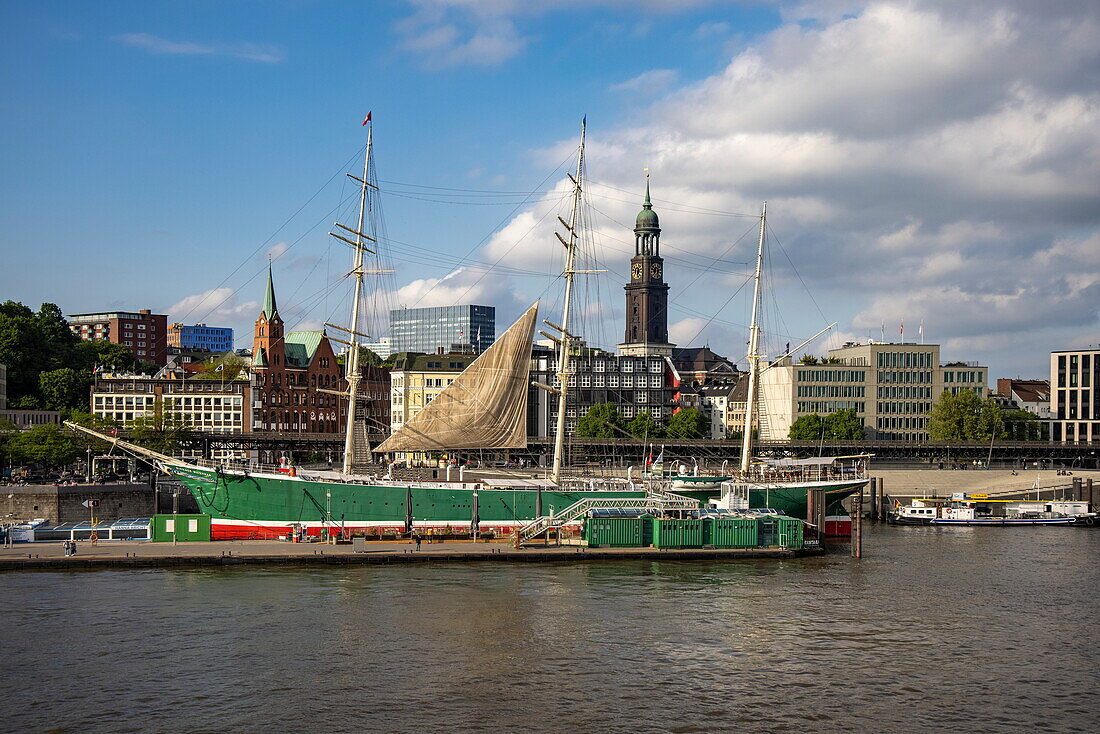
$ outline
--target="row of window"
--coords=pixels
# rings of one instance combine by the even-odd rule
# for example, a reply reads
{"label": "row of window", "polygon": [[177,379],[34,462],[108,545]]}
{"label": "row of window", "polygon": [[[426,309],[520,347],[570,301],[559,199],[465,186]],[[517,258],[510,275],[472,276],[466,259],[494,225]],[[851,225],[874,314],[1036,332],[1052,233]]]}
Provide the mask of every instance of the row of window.
{"label": "row of window", "polygon": [[914,413],[925,414],[931,411],[933,403],[929,402],[879,402],[877,405],[877,412],[881,414]]}
{"label": "row of window", "polygon": [[887,384],[896,383],[924,383],[929,384],[933,382],[933,373],[930,371],[880,371],[878,374],[878,382]]}
{"label": "row of window", "polygon": [[954,371],[946,370],[943,374],[943,379],[944,383],[976,383],[980,382],[984,383],[984,372],[980,371]]}
{"label": "row of window", "polygon": [[833,413],[842,410],[853,409],[860,413],[865,412],[865,403],[861,401],[831,400],[827,401],[797,401],[797,411],[800,413]]}
{"label": "row of window", "polygon": [[842,385],[799,385],[797,389],[797,397],[865,397],[865,390],[864,386]]}
{"label": "row of window", "polygon": [[[590,373],[586,373],[570,375],[569,386],[585,388],[591,387],[628,388],[639,387],[660,388],[664,387],[664,374],[644,375],[630,375]],[[552,375],[549,382],[555,387],[560,386],[560,381],[556,375]]]}
{"label": "row of window", "polygon": [[927,428],[928,418],[919,416],[900,416],[896,417],[879,417],[877,420],[877,429],[883,429],[906,430],[923,430]]}
{"label": "row of window", "polygon": [[914,398],[923,398],[930,399],[932,396],[932,387],[912,386],[886,387],[877,387],[877,397],[881,399],[884,398],[899,398],[903,399]]}
{"label": "row of window", "polygon": [[836,369],[807,369],[799,368],[797,371],[797,378],[799,382],[866,382],[866,370]]}
{"label": "row of window", "polygon": [[932,351],[922,351],[920,352],[879,352],[877,357],[878,361],[878,367],[883,368],[929,368],[934,367]]}

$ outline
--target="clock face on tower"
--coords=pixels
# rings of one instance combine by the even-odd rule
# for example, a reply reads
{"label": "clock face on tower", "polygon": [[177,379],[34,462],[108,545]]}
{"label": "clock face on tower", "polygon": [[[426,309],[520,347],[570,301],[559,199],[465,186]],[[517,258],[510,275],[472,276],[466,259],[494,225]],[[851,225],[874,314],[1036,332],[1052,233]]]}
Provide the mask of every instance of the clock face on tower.
{"label": "clock face on tower", "polygon": [[652,279],[656,280],[660,280],[662,276],[662,267],[660,263],[652,263],[650,267],[650,275]]}
{"label": "clock face on tower", "polygon": [[643,267],[641,263],[635,263],[632,265],[631,272],[632,278],[636,280],[641,278],[643,271]]}

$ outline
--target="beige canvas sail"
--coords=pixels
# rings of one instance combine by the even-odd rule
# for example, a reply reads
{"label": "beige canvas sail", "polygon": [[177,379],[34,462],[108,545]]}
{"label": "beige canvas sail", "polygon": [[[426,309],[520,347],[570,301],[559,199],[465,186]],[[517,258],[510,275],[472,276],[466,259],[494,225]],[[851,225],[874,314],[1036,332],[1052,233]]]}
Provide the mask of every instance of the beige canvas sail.
{"label": "beige canvas sail", "polygon": [[375,452],[420,451],[472,448],[526,448],[527,401],[532,341],[538,306],[537,301],[514,324],[433,400],[374,450]]}

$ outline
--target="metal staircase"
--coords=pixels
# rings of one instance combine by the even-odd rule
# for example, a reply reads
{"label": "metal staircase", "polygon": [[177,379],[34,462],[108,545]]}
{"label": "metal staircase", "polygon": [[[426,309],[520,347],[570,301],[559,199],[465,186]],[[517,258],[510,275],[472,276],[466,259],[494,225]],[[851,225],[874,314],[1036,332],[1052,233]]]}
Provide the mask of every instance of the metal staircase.
{"label": "metal staircase", "polygon": [[518,541],[521,545],[534,539],[550,530],[560,528],[578,519],[594,509],[625,509],[645,511],[660,514],[670,510],[693,510],[699,508],[699,501],[662,490],[648,490],[646,497],[630,498],[599,498],[591,497],[582,499],[562,510],[551,515],[539,517],[519,529]]}

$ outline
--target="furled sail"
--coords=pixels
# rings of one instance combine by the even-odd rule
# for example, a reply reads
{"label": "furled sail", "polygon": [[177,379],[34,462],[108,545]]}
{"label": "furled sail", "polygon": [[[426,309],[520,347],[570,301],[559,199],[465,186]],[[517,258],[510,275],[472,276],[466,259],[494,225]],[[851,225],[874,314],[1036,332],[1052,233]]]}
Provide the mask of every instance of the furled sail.
{"label": "furled sail", "polygon": [[417,451],[475,448],[526,448],[527,401],[532,340],[537,316],[537,301],[498,339],[432,401],[376,448],[374,452]]}

